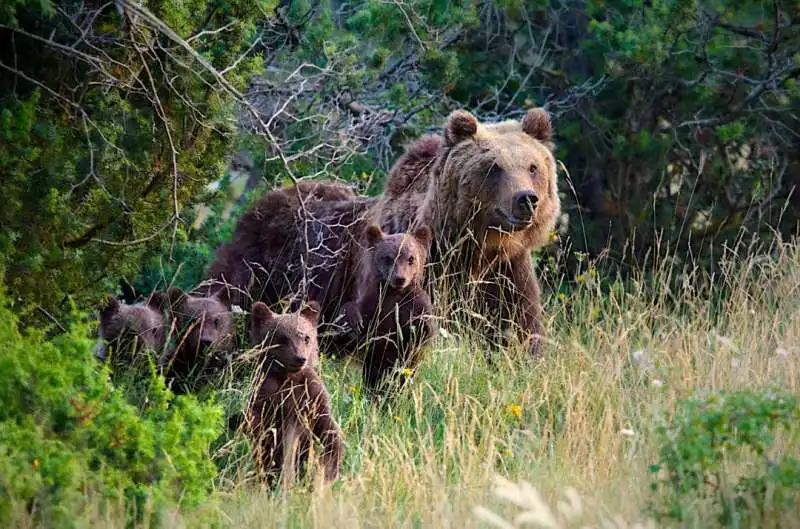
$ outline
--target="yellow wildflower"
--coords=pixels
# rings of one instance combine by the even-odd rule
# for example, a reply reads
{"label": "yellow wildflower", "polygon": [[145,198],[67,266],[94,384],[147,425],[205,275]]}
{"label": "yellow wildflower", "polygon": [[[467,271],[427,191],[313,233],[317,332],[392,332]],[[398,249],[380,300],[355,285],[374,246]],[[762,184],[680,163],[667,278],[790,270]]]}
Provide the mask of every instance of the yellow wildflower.
{"label": "yellow wildflower", "polygon": [[508,413],[518,418],[521,417],[522,412],[522,408],[520,405],[514,404],[508,404],[505,409]]}
{"label": "yellow wildflower", "polygon": [[554,231],[550,235],[550,241],[553,242],[557,241],[559,238],[559,237],[558,233]]}
{"label": "yellow wildflower", "polygon": [[566,297],[566,294],[562,292],[559,292],[557,296],[559,300],[564,301],[565,301]]}
{"label": "yellow wildflower", "polygon": [[585,283],[586,279],[586,278],[585,274],[581,274],[575,277],[575,281],[579,284],[581,284]]}
{"label": "yellow wildflower", "polygon": [[38,469],[40,465],[40,463],[38,459],[34,459],[33,463],[33,467]]}
{"label": "yellow wildflower", "polygon": [[402,371],[403,376],[408,377],[412,376],[412,372],[410,368],[404,368]]}

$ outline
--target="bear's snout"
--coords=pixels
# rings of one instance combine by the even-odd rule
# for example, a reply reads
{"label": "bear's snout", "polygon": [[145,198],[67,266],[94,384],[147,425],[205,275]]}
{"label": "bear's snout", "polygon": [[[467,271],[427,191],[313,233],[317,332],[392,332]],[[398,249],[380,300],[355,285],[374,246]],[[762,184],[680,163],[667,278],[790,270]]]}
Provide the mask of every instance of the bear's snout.
{"label": "bear's snout", "polygon": [[401,289],[407,286],[408,281],[406,277],[403,275],[395,275],[392,280],[392,285],[394,288]]}
{"label": "bear's snout", "polygon": [[538,201],[538,196],[533,190],[527,190],[515,193],[512,209],[512,214],[521,221],[530,221],[533,217]]}

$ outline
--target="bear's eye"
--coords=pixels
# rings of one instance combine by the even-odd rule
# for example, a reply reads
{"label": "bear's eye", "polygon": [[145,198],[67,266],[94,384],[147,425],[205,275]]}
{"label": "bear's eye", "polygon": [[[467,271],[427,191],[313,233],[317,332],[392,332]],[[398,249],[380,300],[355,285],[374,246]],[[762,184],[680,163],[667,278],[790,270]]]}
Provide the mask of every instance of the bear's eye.
{"label": "bear's eye", "polygon": [[409,264],[412,265],[413,265],[415,260],[414,256],[409,256],[408,261]]}
{"label": "bear's eye", "polygon": [[538,174],[538,169],[536,165],[534,164],[532,164],[529,169],[531,176],[535,178]]}
{"label": "bear's eye", "polygon": [[310,336],[306,335],[303,338],[305,345],[309,345],[311,340],[310,341]]}
{"label": "bear's eye", "polygon": [[219,316],[215,316],[217,317],[214,317],[213,322],[214,327],[217,328],[219,327],[221,322],[221,318]]}

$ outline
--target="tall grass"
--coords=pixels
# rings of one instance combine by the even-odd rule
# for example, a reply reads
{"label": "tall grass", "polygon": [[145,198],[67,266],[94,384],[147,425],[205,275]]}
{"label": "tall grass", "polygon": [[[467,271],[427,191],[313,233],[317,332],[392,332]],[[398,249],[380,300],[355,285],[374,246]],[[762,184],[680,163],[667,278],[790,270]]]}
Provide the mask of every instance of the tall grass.
{"label": "tall grass", "polygon": [[[384,408],[375,407],[361,391],[361,371],[356,362],[323,357],[322,372],[347,443],[341,478],[328,488],[317,479],[278,493],[264,490],[254,480],[245,437],[236,431],[217,443],[214,456],[220,468],[214,501],[195,511],[167,513],[167,527],[435,527],[464,529],[474,527],[654,527],[644,511],[651,494],[648,467],[658,459],[657,424],[668,419],[680,400],[702,391],[779,388],[796,394],[800,388],[800,246],[792,244],[740,259],[734,251],[713,278],[691,269],[676,271],[667,259],[650,277],[612,283],[589,268],[569,294],[545,296],[547,344],[543,358],[535,362],[522,350],[509,350],[487,362],[481,343],[471,340],[463,324],[443,319],[444,332],[437,338],[409,387]],[[241,408],[247,384],[226,382],[217,394],[231,414]],[[785,454],[800,458],[797,432],[791,432],[776,445]],[[107,512],[101,518],[75,521],[77,526],[126,526]],[[714,527],[715,519],[700,509],[688,524],[693,527]],[[787,517],[783,527],[792,527],[800,518]],[[452,307],[440,308],[441,315],[457,313]]]}
{"label": "tall grass", "polygon": [[[648,466],[657,460],[657,445],[653,433],[658,421],[667,420],[677,401],[704,390],[779,388],[795,393],[800,387],[800,248],[796,245],[784,245],[767,254],[738,259],[734,251],[714,278],[689,269],[678,274],[665,263],[651,278],[609,284],[592,272],[582,276],[575,291],[566,296],[549,296],[546,309],[548,342],[545,357],[536,363],[520,351],[510,351],[488,363],[477,343],[461,340],[458,322],[443,322],[446,332],[435,342],[409,389],[382,410],[371,405],[360,393],[360,370],[347,362],[325,358],[322,370],[347,442],[342,478],[330,488],[312,482],[281,493],[268,493],[250,480],[246,451],[234,436],[217,454],[226,465],[219,483],[219,504],[201,513],[185,515],[184,523],[203,525],[213,520],[229,527],[516,527],[514,519],[536,521],[543,527],[577,527],[605,522],[604,527],[626,527],[635,522],[647,523],[643,510],[650,495]],[[800,442],[781,445],[786,454],[800,457]],[[699,527],[714,524],[700,512],[694,522]]]}

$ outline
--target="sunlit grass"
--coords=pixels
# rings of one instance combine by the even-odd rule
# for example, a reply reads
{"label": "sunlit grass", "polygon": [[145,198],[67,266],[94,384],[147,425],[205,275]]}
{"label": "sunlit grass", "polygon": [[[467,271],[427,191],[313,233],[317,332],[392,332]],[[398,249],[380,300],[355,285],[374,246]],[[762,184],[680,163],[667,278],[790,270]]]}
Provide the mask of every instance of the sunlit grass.
{"label": "sunlit grass", "polygon": [[[458,326],[444,321],[445,334],[437,339],[408,390],[383,409],[375,408],[361,394],[358,364],[325,358],[322,370],[347,442],[342,477],[332,488],[303,484],[288,493],[270,493],[248,480],[249,462],[241,441],[239,455],[231,458],[230,442],[215,508],[185,515],[191,525],[214,521],[230,527],[486,527],[516,527],[514,520],[522,513],[548,527],[579,527],[616,519],[614,527],[647,522],[644,509],[649,496],[648,466],[658,458],[653,432],[657,422],[668,418],[678,400],[704,390],[780,387],[794,393],[800,388],[800,248],[790,245],[770,254],[727,263],[713,281],[688,272],[679,291],[669,290],[666,267],[649,280],[601,289],[598,276],[587,276],[571,295],[548,297],[548,346],[541,362],[530,361],[521,351],[510,351],[487,363],[481,348],[459,339]],[[574,499],[580,498],[581,516],[565,514]],[[800,447],[789,445],[786,452],[799,457]],[[518,483],[527,482],[538,492],[534,493]],[[546,505],[551,514],[534,514]]]}

